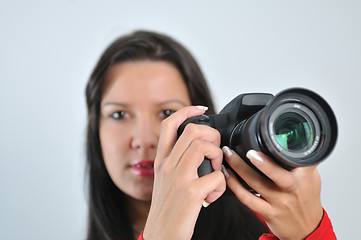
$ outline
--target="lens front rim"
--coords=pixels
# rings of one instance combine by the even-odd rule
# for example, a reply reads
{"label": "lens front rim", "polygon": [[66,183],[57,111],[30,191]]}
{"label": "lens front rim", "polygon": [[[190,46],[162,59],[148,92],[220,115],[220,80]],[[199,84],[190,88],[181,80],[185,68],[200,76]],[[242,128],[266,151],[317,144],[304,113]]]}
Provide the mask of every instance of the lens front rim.
{"label": "lens front rim", "polygon": [[[274,99],[266,106],[260,118],[260,136],[265,147],[268,151],[271,157],[278,161],[283,166],[288,169],[303,166],[309,166],[318,164],[328,156],[335,146],[337,137],[337,124],[335,116],[332,110],[325,100],[315,93],[306,89],[298,88],[291,88],[293,89],[288,89],[276,95]],[[301,158],[289,156],[286,155],[275,146],[274,142],[271,138],[271,130],[269,122],[271,116],[275,109],[284,104],[297,104],[305,106],[315,115],[319,123],[319,138],[316,148],[311,150],[311,153]]]}
{"label": "lens front rim", "polygon": [[[296,158],[301,160],[307,157],[315,151],[318,146],[321,134],[319,122],[315,114],[307,107],[302,104],[296,103],[289,103],[281,105],[274,109],[274,111],[270,114],[269,123],[269,127],[268,125],[271,140],[274,145],[279,151],[283,155],[287,157]],[[299,150],[292,150],[284,148],[279,142],[276,137],[277,135],[275,127],[280,116],[286,113],[294,113],[299,115],[303,117],[311,126],[312,131],[315,137],[312,140],[312,145],[307,150],[303,149]]]}

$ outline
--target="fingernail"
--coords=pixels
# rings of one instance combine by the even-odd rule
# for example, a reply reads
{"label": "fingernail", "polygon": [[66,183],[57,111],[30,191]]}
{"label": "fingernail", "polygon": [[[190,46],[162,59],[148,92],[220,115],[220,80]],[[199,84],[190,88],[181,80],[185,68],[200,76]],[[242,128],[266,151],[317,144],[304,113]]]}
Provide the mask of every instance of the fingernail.
{"label": "fingernail", "polygon": [[228,146],[223,146],[222,149],[224,153],[227,157],[231,157],[233,153],[232,152]]}
{"label": "fingernail", "polygon": [[198,109],[206,111],[208,110],[208,107],[200,105],[199,105],[195,107],[199,108]]}
{"label": "fingernail", "polygon": [[212,203],[210,203],[205,200],[203,202],[203,207],[206,208],[211,204]]}
{"label": "fingernail", "polygon": [[208,109],[208,107],[199,105],[196,106],[196,107],[201,110],[207,111]]}
{"label": "fingernail", "polygon": [[221,170],[221,171],[224,175],[226,179],[229,178],[229,174],[226,169],[224,165],[222,165]]}
{"label": "fingernail", "polygon": [[260,163],[264,162],[263,161],[263,160],[258,153],[254,150],[249,150],[246,155],[248,159],[252,160],[250,161],[254,160]]}

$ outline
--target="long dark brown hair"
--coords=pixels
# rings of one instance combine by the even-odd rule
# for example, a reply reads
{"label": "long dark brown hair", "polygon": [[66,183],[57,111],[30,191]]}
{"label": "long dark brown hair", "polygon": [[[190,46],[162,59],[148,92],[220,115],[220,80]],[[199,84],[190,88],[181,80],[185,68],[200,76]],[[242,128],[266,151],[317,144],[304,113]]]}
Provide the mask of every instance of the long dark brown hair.
{"label": "long dark brown hair", "polygon": [[[119,63],[130,61],[150,60],[155,61],[165,61],[175,66],[181,74],[186,85],[193,105],[201,105],[210,107],[207,113],[214,114],[214,107],[210,92],[205,79],[197,63],[191,54],[180,44],[173,39],[165,35],[153,32],[143,31],[138,31],[116,39],[104,52],[97,63],[91,75],[86,88],[86,96],[88,112],[88,119],[86,145],[86,155],[87,159],[86,172],[88,188],[88,201],[89,207],[87,240],[106,239],[113,240],[118,239],[133,240],[133,234],[125,199],[125,194],[115,186],[107,172],[102,154],[99,133],[100,104],[105,83],[105,77],[110,68]],[[210,206],[206,212],[202,210],[198,219],[193,239],[234,239],[225,236],[234,236],[235,232],[230,226],[236,225],[230,221],[237,221],[237,233],[247,221],[253,223],[258,221],[251,212],[237,201],[232,198],[231,202],[236,204],[236,208],[240,208],[241,217],[236,219],[232,217],[235,211],[229,207],[229,201],[220,200]],[[218,221],[223,218],[227,221]],[[238,235],[237,239],[241,239]]]}

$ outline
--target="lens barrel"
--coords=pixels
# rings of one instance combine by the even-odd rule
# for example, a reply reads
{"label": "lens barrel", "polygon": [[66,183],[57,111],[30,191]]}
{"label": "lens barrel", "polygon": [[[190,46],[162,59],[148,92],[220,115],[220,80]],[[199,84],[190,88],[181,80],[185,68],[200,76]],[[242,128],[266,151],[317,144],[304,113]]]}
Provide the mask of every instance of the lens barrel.
{"label": "lens barrel", "polygon": [[337,124],[335,116],[332,110],[326,101],[317,94],[309,90],[300,88],[292,88],[281,92],[274,97],[264,108],[248,119],[240,123],[235,127],[233,132],[230,137],[231,146],[240,156],[244,158],[247,151],[253,149],[264,152],[271,157],[281,165],[287,169],[292,169],[296,167],[314,165],[319,163],[327,157],[333,149],[335,145],[337,137]]}

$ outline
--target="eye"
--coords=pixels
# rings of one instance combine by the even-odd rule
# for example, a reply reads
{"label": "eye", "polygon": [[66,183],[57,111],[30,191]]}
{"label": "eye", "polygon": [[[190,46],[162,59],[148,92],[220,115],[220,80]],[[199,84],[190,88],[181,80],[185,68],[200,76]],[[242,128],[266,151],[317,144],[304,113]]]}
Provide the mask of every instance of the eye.
{"label": "eye", "polygon": [[165,119],[166,118],[173,114],[175,111],[176,110],[165,109],[167,110],[162,110],[160,113],[161,118]]}
{"label": "eye", "polygon": [[126,111],[116,111],[118,112],[113,112],[110,117],[115,120],[121,120],[125,118],[129,115]]}

